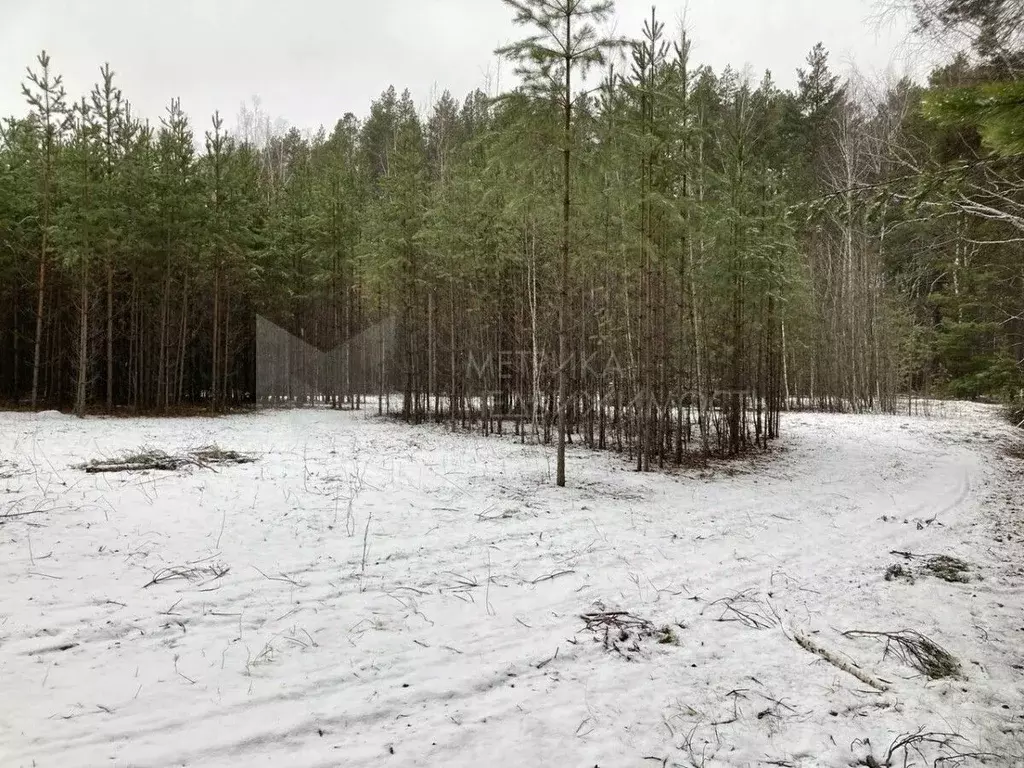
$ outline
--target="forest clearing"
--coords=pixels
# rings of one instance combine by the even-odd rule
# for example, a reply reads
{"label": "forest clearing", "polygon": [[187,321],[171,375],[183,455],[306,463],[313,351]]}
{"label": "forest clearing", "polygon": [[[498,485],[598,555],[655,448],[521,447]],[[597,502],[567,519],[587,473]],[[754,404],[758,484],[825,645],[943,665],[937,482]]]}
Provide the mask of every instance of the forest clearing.
{"label": "forest clearing", "polygon": [[140,4],[39,0],[0,11],[0,766],[438,766],[894,768],[1024,766],[1024,500],[1024,0],[741,0],[650,5],[648,0],[423,0]]}
{"label": "forest clearing", "polygon": [[[440,426],[406,426],[358,412],[313,408],[199,419],[78,419],[49,412],[0,414],[0,492],[6,516],[0,518],[0,664],[5,714],[0,720],[0,764],[7,766],[303,765],[826,766],[1020,764],[1024,751],[1024,692],[1020,683],[1022,592],[1019,436],[992,407],[946,403],[924,416],[782,414],[785,440],[766,458],[658,473],[637,473],[622,455],[569,448],[575,477],[566,488],[555,488],[553,449],[506,437],[450,434]],[[880,637],[842,633],[915,631],[950,654],[955,665],[932,680]],[[193,457],[170,468],[125,472],[125,459],[153,460],[153,455]]]}

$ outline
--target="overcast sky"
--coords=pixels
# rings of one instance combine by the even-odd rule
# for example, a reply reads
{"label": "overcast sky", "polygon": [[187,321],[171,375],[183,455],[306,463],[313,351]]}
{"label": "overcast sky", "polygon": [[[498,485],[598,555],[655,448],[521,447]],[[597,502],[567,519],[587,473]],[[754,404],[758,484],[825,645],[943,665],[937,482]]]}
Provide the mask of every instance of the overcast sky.
{"label": "overcast sky", "polygon": [[[371,100],[390,84],[411,90],[418,106],[425,107],[433,94],[447,88],[460,98],[475,87],[507,87],[511,68],[496,61],[492,50],[518,36],[509,9],[499,0],[0,0],[0,116],[26,112],[20,89],[26,66],[45,47],[73,99],[87,92],[98,77],[99,65],[109,60],[125,93],[141,115],[156,118],[175,95],[203,131],[214,108],[234,127],[240,104],[258,94],[267,112],[303,129],[332,124],[347,111],[365,116]],[[756,77],[769,68],[781,85],[791,86],[808,50],[820,39],[830,51],[835,68],[845,72],[853,62],[867,74],[906,71],[901,51],[906,29],[873,23],[873,0],[688,0],[657,2],[659,15],[673,32],[684,11],[694,40],[694,60],[716,67],[750,65]],[[616,33],[635,37],[651,7],[651,0],[617,0]]]}

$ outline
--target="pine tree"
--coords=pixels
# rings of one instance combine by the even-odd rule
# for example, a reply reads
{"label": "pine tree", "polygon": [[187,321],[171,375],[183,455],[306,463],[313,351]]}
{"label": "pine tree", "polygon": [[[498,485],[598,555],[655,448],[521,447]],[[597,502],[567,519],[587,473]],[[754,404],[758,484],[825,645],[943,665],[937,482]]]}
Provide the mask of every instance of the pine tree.
{"label": "pine tree", "polygon": [[26,267],[38,251],[37,242],[38,228],[36,224],[37,207],[35,159],[38,155],[39,137],[36,126],[32,120],[17,120],[12,118],[0,123],[0,315],[3,319],[3,331],[0,340],[0,397],[16,403],[23,394],[22,378],[24,365],[21,339],[29,337],[24,328],[30,317],[26,307],[31,303],[27,287],[31,286]]}
{"label": "pine tree", "polygon": [[114,276],[117,251],[124,246],[126,235],[123,226],[127,211],[119,206],[117,195],[121,182],[118,173],[121,157],[122,132],[126,130],[127,113],[121,90],[114,86],[114,73],[108,63],[100,69],[101,81],[95,85],[91,94],[91,109],[98,128],[101,145],[102,174],[98,185],[97,196],[102,221],[98,226],[100,241],[97,245],[104,258],[106,323],[105,327],[106,389],[106,409],[111,412],[114,402]]}
{"label": "pine tree", "polygon": [[925,115],[945,127],[971,126],[977,128],[982,139],[987,148],[998,155],[1011,156],[1024,154],[1024,81],[990,83],[969,87],[938,89],[927,95],[922,103]]}
{"label": "pine tree", "polygon": [[341,391],[334,389],[328,394],[333,406],[359,407],[353,390],[360,382],[356,377],[361,371],[360,360],[352,355],[351,339],[355,322],[357,291],[357,275],[355,269],[355,252],[358,244],[362,186],[362,176],[357,154],[359,125],[354,115],[349,113],[337,123],[330,136],[318,145],[314,163],[317,169],[314,198],[315,215],[312,230],[317,242],[317,260],[322,286],[326,292],[323,311],[330,319],[323,336],[331,349],[340,350],[340,355],[332,358],[328,379],[333,389],[341,381]]}
{"label": "pine tree", "polygon": [[62,76],[53,74],[49,55],[44,50],[37,58],[38,70],[27,70],[27,83],[22,84],[22,92],[33,111],[32,117],[40,133],[38,184],[38,205],[39,246],[35,335],[32,368],[31,407],[35,409],[39,396],[39,384],[45,314],[46,281],[48,268],[52,218],[54,212],[57,180],[55,171],[58,155],[67,125],[68,110]]}
{"label": "pine tree", "polygon": [[997,64],[1002,67],[1019,68],[1021,52],[1024,48],[1024,6],[1014,0],[910,0],[909,4],[917,25],[917,31],[957,46],[964,37],[969,40],[974,51],[985,61]]}
{"label": "pine tree", "polygon": [[98,168],[98,141],[99,131],[88,101],[84,97],[70,112],[71,137],[61,157],[62,175],[66,179],[61,200],[55,213],[53,245],[60,256],[59,262],[72,274],[77,272],[78,286],[78,347],[75,361],[76,375],[74,409],[77,416],[84,417],[87,401],[87,389],[90,377],[90,324],[91,268],[95,255],[100,231],[96,195]]}
{"label": "pine tree", "polygon": [[654,431],[660,423],[658,416],[658,399],[655,394],[654,372],[659,365],[654,348],[654,295],[656,282],[653,265],[656,236],[654,218],[658,190],[656,161],[663,140],[656,122],[663,112],[665,95],[663,86],[670,47],[664,37],[664,27],[652,9],[651,19],[645,21],[642,39],[632,45],[633,70],[630,90],[636,111],[636,144],[639,154],[639,224],[638,229],[640,260],[637,317],[637,416],[638,426],[637,471],[649,471],[655,440]]}
{"label": "pine tree", "polygon": [[607,54],[623,43],[619,40],[600,36],[595,26],[607,20],[614,11],[614,0],[503,0],[515,13],[515,24],[536,30],[533,34],[509,46],[499,49],[498,53],[519,62],[516,73],[523,77],[526,90],[533,94],[552,99],[559,105],[562,115],[562,231],[559,282],[558,341],[558,444],[556,482],[558,486],[565,486],[565,469],[567,378],[569,354],[565,313],[569,298],[569,287],[572,179],[571,174],[573,138],[574,74],[583,77],[589,68],[604,62]]}
{"label": "pine tree", "polygon": [[[154,348],[148,335],[139,338],[138,349],[141,354],[156,362],[155,372],[143,366],[142,379],[148,384],[139,391],[142,404],[164,409],[171,402],[177,360],[186,353],[174,326],[175,318],[180,329],[184,329],[188,321],[189,281],[194,280],[193,265],[203,246],[202,239],[208,230],[199,226],[198,201],[198,184],[193,131],[178,99],[172,99],[156,135],[156,176],[154,183],[156,192],[157,236],[151,252],[156,263],[147,266],[158,278],[157,342]],[[176,281],[182,285],[181,302],[177,301]],[[216,390],[210,387],[211,403],[216,407]],[[213,205],[217,206],[217,198],[213,197]],[[139,322],[141,331],[145,323]]]}
{"label": "pine tree", "polygon": [[233,234],[227,220],[228,173],[234,144],[223,130],[223,121],[218,112],[212,117],[212,131],[208,130],[205,135],[207,168],[208,172],[207,187],[210,201],[209,212],[210,255],[212,264],[212,309],[210,391],[211,408],[217,410],[222,400],[224,384],[222,380],[227,374],[221,365],[221,348],[227,345],[225,323],[224,270],[227,250],[231,247]]}

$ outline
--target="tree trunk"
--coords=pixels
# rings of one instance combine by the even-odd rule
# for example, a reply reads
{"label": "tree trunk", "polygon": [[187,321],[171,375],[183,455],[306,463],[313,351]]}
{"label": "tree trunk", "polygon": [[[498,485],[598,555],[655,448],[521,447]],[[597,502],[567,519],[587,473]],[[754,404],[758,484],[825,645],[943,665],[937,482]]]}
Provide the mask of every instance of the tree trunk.
{"label": "tree trunk", "polygon": [[112,412],[114,399],[114,379],[113,326],[113,266],[109,256],[106,263],[106,409],[108,413]]}
{"label": "tree trunk", "polygon": [[[39,375],[42,346],[44,321],[46,275],[46,258],[48,238],[48,214],[44,211],[43,231],[41,237],[41,246],[38,270],[38,284],[35,337],[33,357],[33,365],[31,399],[31,409],[35,410],[37,405],[39,385]],[[48,206],[48,201],[43,204]]]}
{"label": "tree trunk", "polygon": [[[209,393],[211,410],[218,411],[218,389],[219,383],[218,379],[220,316],[220,271],[218,265],[215,275],[213,297],[212,331],[211,348],[211,379]],[[302,385],[305,394],[305,368],[304,364],[302,373],[303,379]],[[305,358],[305,346],[303,338],[302,346],[303,362]]]}
{"label": "tree trunk", "polygon": [[565,487],[566,407],[567,389],[566,370],[568,356],[565,314],[567,310],[569,292],[568,290],[571,202],[570,189],[572,96],[571,85],[572,60],[571,55],[571,15],[566,15],[564,121],[562,235],[559,285],[558,328],[559,365],[558,370],[558,437],[556,482],[559,487]]}
{"label": "tree trunk", "polygon": [[84,417],[85,412],[88,374],[88,337],[89,315],[89,294],[88,283],[89,275],[87,258],[83,255],[80,296],[79,339],[77,380],[75,414],[80,418]]}

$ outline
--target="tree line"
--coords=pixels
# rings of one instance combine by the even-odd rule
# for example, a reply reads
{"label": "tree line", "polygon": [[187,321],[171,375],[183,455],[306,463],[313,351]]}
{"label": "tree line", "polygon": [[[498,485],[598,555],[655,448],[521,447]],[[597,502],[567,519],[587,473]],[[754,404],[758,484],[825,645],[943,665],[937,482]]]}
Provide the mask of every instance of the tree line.
{"label": "tree line", "polygon": [[666,28],[654,10],[634,41],[601,35],[614,10],[611,0],[505,0],[526,37],[499,52],[518,63],[518,86],[495,98],[477,90],[459,101],[446,91],[421,115],[408,91],[385,90],[362,119],[350,114],[312,135],[277,128],[256,103],[229,129],[219,113],[199,129],[176,99],[156,124],[136,115],[107,64],[90,93],[73,100],[45,51],[29,68],[23,86],[27,114],[3,120],[0,132],[0,399],[15,406],[163,412],[189,404],[222,410],[254,400],[258,316],[319,349],[331,349],[392,320],[396,346],[379,370],[300,398],[359,408],[370,395],[404,418],[628,452],[640,469],[685,461],[690,455],[737,454],[776,438],[783,409],[897,410],[914,394],[1019,398],[1024,347],[1021,176],[1017,28],[989,16],[1006,4],[977,0],[910,0],[922,33],[946,40],[966,31],[974,46],[953,55],[922,84],[905,79],[878,87],[833,73],[822,44],[810,51],[793,90],[730,68],[717,72],[692,60],[688,34]]}

